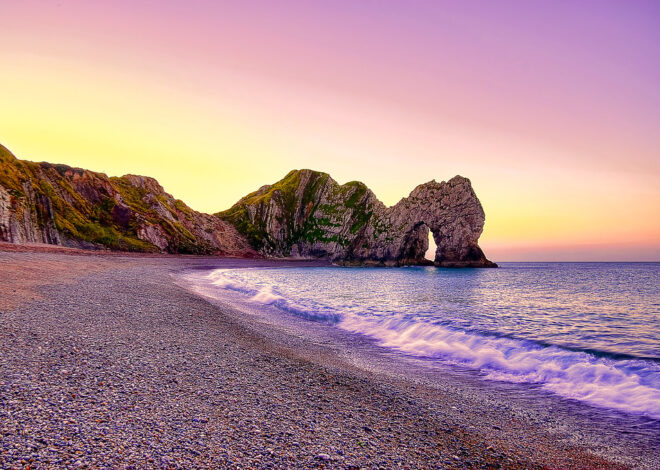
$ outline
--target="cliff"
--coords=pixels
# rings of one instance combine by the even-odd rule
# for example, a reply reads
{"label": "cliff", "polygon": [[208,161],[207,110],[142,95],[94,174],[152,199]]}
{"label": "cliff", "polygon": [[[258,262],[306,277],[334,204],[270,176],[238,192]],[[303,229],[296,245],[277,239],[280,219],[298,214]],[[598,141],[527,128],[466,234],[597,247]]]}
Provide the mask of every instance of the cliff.
{"label": "cliff", "polygon": [[434,264],[438,266],[457,267],[496,267],[485,256],[478,244],[485,220],[484,211],[468,179],[457,176],[446,182],[429,182],[416,187],[408,197],[388,209],[362,182],[352,182],[340,185],[327,174],[310,170],[295,170],[273,185],[265,186],[245,197],[228,210],[216,215],[233,224],[260,254],[277,257],[324,257],[341,264],[397,266],[411,264],[429,264],[424,258],[428,245],[428,232],[432,232],[437,247]]}
{"label": "cliff", "polygon": [[129,251],[248,256],[256,254],[247,241],[232,225],[216,217],[194,211],[164,191],[155,179],[141,176],[108,177],[104,174],[62,165],[24,161],[15,158],[7,149],[0,145],[0,241],[15,243],[44,243],[91,249],[104,248]]}
{"label": "cliff", "polygon": [[167,193],[154,178],[131,175],[112,177],[92,171],[44,162],[38,163],[16,159],[6,148],[0,146],[0,241],[15,243],[44,243],[82,248],[150,252],[279,257],[326,258],[339,264],[393,266],[431,263],[423,258],[428,248],[428,234],[430,229],[437,245],[434,264],[438,266],[463,267],[490,267],[495,265],[487,259],[478,244],[486,216],[468,179],[457,176],[446,182],[430,182],[420,185],[396,205],[387,208],[362,182],[350,182],[341,186],[327,174],[310,170],[294,170],[278,183],[265,186],[243,198],[230,209],[213,215],[196,212]]}

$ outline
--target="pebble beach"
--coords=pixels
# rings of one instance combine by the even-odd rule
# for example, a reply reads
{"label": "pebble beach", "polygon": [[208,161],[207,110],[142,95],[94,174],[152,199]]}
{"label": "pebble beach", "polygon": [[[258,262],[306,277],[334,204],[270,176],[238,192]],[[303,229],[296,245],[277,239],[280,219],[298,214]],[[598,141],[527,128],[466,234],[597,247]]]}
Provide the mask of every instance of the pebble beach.
{"label": "pebble beach", "polygon": [[177,275],[194,269],[305,265],[301,262],[162,256],[123,256],[33,249],[21,251],[0,251],[0,468],[291,468],[392,469],[459,468],[555,468],[560,469],[660,468],[660,424],[656,421],[591,408],[513,384],[486,383],[458,370],[431,369],[410,358],[400,357],[363,338],[320,324],[277,318],[256,308],[246,312],[230,301],[211,301],[191,291]]}

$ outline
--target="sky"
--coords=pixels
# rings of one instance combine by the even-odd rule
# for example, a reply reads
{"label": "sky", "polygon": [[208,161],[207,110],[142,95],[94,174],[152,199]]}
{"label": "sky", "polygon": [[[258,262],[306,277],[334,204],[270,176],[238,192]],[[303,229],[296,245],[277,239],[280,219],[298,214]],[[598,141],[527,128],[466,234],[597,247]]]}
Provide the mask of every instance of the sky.
{"label": "sky", "polygon": [[660,260],[660,1],[610,1],[420,1],[357,0],[345,1],[144,1],[0,1],[0,142],[22,159],[63,163],[119,176],[128,173],[155,176],[168,192],[197,210],[213,213],[228,208],[246,193],[278,180],[295,167],[329,172],[338,182],[364,181],[386,205],[393,205],[420,183],[461,175],[470,178],[487,216],[480,244],[489,258],[498,261]]}

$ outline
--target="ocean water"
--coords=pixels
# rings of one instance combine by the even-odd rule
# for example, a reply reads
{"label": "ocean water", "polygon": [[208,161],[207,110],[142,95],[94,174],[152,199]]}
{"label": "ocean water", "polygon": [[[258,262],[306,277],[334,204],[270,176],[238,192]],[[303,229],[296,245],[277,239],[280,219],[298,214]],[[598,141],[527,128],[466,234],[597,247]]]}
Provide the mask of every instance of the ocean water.
{"label": "ocean water", "polygon": [[660,263],[503,263],[501,269],[457,270],[428,267],[391,268],[280,268],[224,269],[189,274],[189,280],[211,292],[235,291],[251,302],[272,305],[284,314],[292,314],[374,338],[383,346],[430,361],[475,369],[484,379],[536,384],[553,393],[599,406],[660,419]]}

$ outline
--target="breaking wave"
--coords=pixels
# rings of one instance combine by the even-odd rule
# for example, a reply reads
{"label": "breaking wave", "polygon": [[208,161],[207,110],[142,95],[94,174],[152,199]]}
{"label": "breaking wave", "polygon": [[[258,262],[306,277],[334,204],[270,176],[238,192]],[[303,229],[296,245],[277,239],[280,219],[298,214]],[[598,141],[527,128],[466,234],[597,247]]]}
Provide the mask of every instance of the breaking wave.
{"label": "breaking wave", "polygon": [[597,356],[591,353],[574,351],[554,346],[544,346],[534,342],[494,336],[481,335],[430,324],[394,318],[381,320],[347,317],[339,324],[343,329],[377,338],[381,344],[413,355],[438,359],[482,371],[488,379],[525,383],[538,383],[545,389],[565,397],[588,402],[595,405],[644,414],[660,420],[660,369],[657,363],[641,360],[619,360]]}
{"label": "breaking wave", "polygon": [[427,318],[411,318],[405,315],[375,315],[372,306],[360,311],[347,300],[345,304],[329,304],[309,295],[283,294],[277,286],[263,281],[263,276],[258,283],[251,275],[244,277],[237,275],[237,270],[216,270],[196,278],[197,282],[204,282],[213,289],[228,289],[245,295],[250,302],[272,306],[307,319],[333,324],[347,331],[372,337],[381,345],[415,356],[478,370],[487,379],[513,382],[538,384],[544,389],[567,398],[583,401],[597,406],[645,415],[660,420],[660,361],[632,357],[622,358],[611,354],[544,344],[538,341],[517,338],[502,334],[471,331],[440,324]]}

